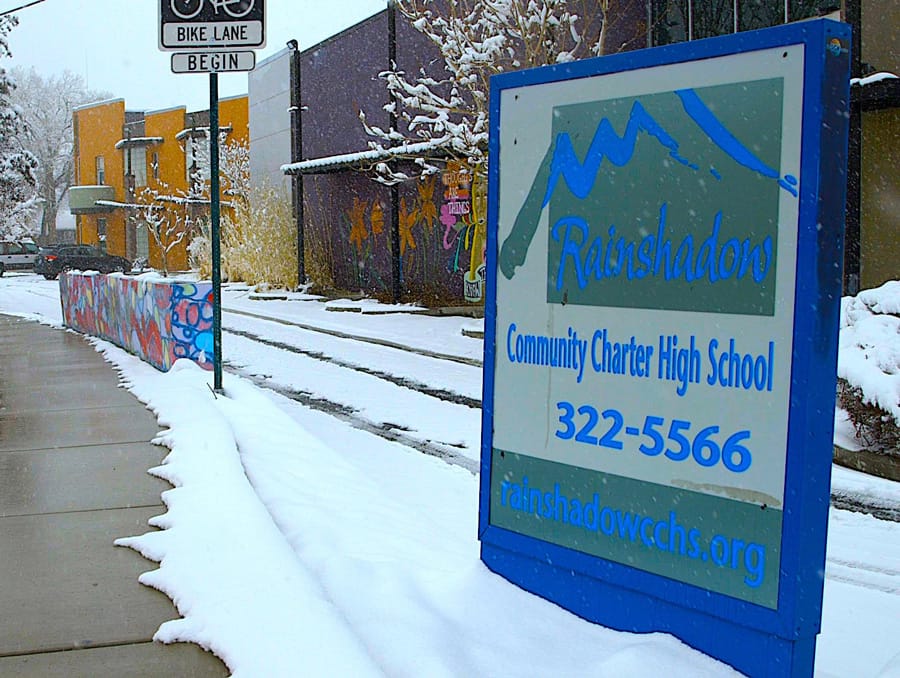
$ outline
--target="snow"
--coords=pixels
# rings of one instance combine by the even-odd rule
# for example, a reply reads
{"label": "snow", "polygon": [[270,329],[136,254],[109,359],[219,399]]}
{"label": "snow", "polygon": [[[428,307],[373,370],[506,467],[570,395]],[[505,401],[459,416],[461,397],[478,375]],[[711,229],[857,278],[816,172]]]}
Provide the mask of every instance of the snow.
{"label": "snow", "polygon": [[79,111],[84,110],[95,107],[111,104],[111,103],[124,102],[124,98],[110,98],[101,100],[80,105],[73,108],[73,111]]}
{"label": "snow", "polygon": [[437,139],[415,143],[406,143],[394,147],[373,149],[351,153],[318,158],[282,165],[280,170],[286,174],[296,174],[313,173],[323,170],[332,170],[342,167],[367,163],[404,156],[416,156],[439,150],[447,141],[443,139]]}
{"label": "snow", "polygon": [[[470,318],[428,316],[409,308],[384,308],[353,301],[329,302],[306,295],[288,295],[288,300],[253,300],[247,287],[226,286],[224,357],[247,378],[225,373],[223,395],[213,396],[210,374],[183,360],[165,374],[103,341],[92,341],[121,374],[123,383],[155,412],[162,430],[156,441],[171,449],[162,465],[150,471],[175,486],[162,495],[167,511],[150,522],[161,530],[119,540],[161,564],[140,579],[171,597],[183,618],[163,624],[155,636],[161,642],[191,641],[211,650],[238,676],[511,676],[729,676],[735,672],[664,634],[639,635],[615,632],[586,622],[490,573],[480,562],[477,543],[478,477],[463,464],[450,463],[364,430],[355,423],[274,393],[302,390],[312,397],[343,405],[376,427],[389,422],[421,445],[456,445],[462,459],[477,459],[480,412],[377,377],[361,368],[475,400],[480,397],[480,342],[461,333],[481,324]],[[900,675],[900,646],[895,635],[900,611],[900,524],[831,508],[822,631],[817,645],[817,677]],[[0,312],[24,315],[59,326],[61,319],[57,285],[26,273],[0,278]],[[899,484],[834,467],[833,489],[900,507]],[[881,294],[875,303],[886,309],[893,299]],[[333,312],[328,307],[360,308],[360,312]]]}
{"label": "snow", "polygon": [[886,80],[897,79],[898,76],[890,72],[878,72],[862,78],[851,78],[850,83],[853,85],[865,86]]}
{"label": "snow", "polygon": [[[376,675],[375,667],[340,611],[322,596],[318,580],[295,555],[245,476],[237,446],[249,434],[256,442],[251,447],[267,444],[257,422],[269,420],[274,426],[263,430],[284,432],[272,407],[261,407],[252,396],[214,399],[202,370],[189,361],[178,361],[169,373],[162,374],[118,348],[107,345],[101,350],[121,369],[124,383],[154,410],[164,430],[155,441],[171,449],[163,465],[149,471],[176,487],[162,494],[168,512],[151,520],[151,525],[162,530],[116,541],[117,545],[133,547],[147,557],[161,563],[160,568],[142,575],[139,581],[169,594],[184,618],[164,623],[154,637],[161,642],[193,641],[217,653],[236,675],[260,675],[261,660],[268,675],[289,675],[301,665],[312,675]],[[293,425],[294,444],[307,448],[304,432]],[[229,379],[229,389],[240,391],[240,385]]]}
{"label": "snow", "polygon": [[841,310],[838,371],[838,376],[845,379],[852,385],[862,389],[866,402],[877,405],[891,415],[900,427],[900,281],[890,281],[878,288],[861,292],[857,297],[845,297],[842,301]]}
{"label": "snow", "polygon": [[115,145],[115,149],[120,149],[126,146],[134,146],[159,144],[164,141],[163,137],[154,136],[152,137],[129,137],[118,141]]}
{"label": "snow", "polygon": [[[192,127],[183,129],[176,134],[175,138],[179,141],[189,137],[208,137],[210,132],[210,126],[194,126]],[[224,135],[230,133],[233,128],[229,125],[219,125],[219,131],[220,135]]]}

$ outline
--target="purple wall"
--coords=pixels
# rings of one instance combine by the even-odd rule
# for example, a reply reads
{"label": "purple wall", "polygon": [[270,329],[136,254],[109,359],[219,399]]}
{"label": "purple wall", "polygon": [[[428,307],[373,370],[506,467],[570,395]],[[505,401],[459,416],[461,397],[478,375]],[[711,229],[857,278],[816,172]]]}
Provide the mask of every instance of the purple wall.
{"label": "purple wall", "polygon": [[387,12],[384,11],[334,37],[304,51],[301,57],[301,100],[307,109],[301,117],[303,124],[303,158],[316,158],[365,150],[370,139],[357,118],[361,107],[373,123],[384,128],[388,122],[388,114],[381,109],[388,102],[385,87],[377,74],[387,68],[388,60],[387,36],[388,32]]}
{"label": "purple wall", "polygon": [[[362,151],[375,139],[366,134],[357,116],[362,108],[370,124],[386,129],[391,122],[383,107],[388,101],[387,90],[378,73],[389,68],[388,13],[384,11],[301,54],[301,100],[307,108],[302,115],[303,158],[309,159]],[[391,291],[391,190],[371,179],[371,175],[356,169],[304,177],[304,202],[307,268],[323,282],[336,288],[389,298]],[[401,228],[401,280],[405,299],[434,304],[463,304],[463,277],[472,259],[464,244],[473,242],[462,223],[440,223],[445,187],[440,176],[425,182],[414,181],[400,187],[399,213]],[[410,74],[429,67],[440,77],[436,64],[440,63],[438,50],[398,13],[397,20],[397,66]]]}
{"label": "purple wall", "polygon": [[[303,159],[312,159],[367,150],[372,137],[366,134],[357,116],[362,108],[370,124],[387,130],[390,116],[381,108],[388,102],[386,86],[377,74],[389,68],[388,14],[386,10],[301,53],[301,101],[307,108],[302,115]],[[319,282],[341,290],[356,291],[389,298],[392,290],[390,245],[391,191],[371,178],[372,174],[356,169],[304,177],[305,230],[307,269]],[[468,186],[454,187],[452,171],[425,182],[410,181],[400,187],[401,275],[404,299],[432,305],[482,304],[479,291],[483,280],[483,227],[476,228],[469,217]],[[397,12],[397,66],[411,77],[423,68],[438,80],[445,75],[438,49]],[[625,20],[610,27],[610,40],[618,45],[637,43],[636,34],[644,35],[644,16],[635,9]]]}

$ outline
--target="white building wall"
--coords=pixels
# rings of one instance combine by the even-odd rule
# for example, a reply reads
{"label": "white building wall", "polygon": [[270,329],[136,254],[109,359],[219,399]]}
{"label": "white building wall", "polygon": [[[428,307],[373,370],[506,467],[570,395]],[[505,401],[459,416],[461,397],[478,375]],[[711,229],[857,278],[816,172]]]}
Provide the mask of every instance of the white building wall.
{"label": "white building wall", "polygon": [[268,181],[271,186],[282,186],[289,196],[290,181],[280,170],[281,165],[289,163],[291,143],[290,134],[290,53],[287,48],[258,63],[248,78],[250,154],[251,181],[255,184],[262,184]]}

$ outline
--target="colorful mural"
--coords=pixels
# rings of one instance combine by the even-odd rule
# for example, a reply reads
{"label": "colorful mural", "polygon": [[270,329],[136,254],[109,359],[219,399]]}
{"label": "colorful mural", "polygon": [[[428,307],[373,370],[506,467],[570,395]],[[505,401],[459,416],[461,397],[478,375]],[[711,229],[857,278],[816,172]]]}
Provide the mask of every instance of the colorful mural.
{"label": "colorful mural", "polygon": [[168,371],[177,358],[189,358],[210,371],[213,365],[212,312],[212,283],[150,280],[119,275],[64,273],[60,275],[60,289],[65,325],[78,331],[105,339],[136,355],[162,371]]}
{"label": "colorful mural", "polygon": [[[463,271],[462,295],[466,302],[477,303],[483,302],[483,287],[485,267],[485,254],[486,186],[482,179],[473,175],[463,162],[449,162],[442,176],[442,182],[445,187],[440,213],[440,220],[444,227],[443,245],[445,250],[453,253],[449,269],[453,272]],[[463,270],[460,262],[465,260],[465,251],[469,252],[467,269]]]}
{"label": "colorful mural", "polygon": [[[471,303],[483,303],[486,197],[484,181],[472,181],[472,172],[461,162],[449,162],[445,172],[416,181],[414,192],[408,185],[402,188],[398,212],[399,242],[402,282],[407,289],[425,290],[441,303],[457,303],[462,300]],[[353,195],[350,205],[342,207],[343,228],[352,261],[352,282],[347,286],[383,292],[389,289],[390,273],[390,232],[385,227],[385,213],[390,207],[377,197],[361,196]],[[343,279],[338,270],[337,279]]]}

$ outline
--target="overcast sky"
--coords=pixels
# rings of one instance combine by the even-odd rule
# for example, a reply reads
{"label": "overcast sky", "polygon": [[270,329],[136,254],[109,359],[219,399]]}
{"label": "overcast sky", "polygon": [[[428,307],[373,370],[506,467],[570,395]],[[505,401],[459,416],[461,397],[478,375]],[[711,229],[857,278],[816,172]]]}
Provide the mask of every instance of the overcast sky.
{"label": "overcast sky", "polygon": [[[209,78],[199,74],[171,74],[170,55],[158,49],[159,0],[45,0],[39,4],[17,12],[20,24],[8,35],[13,58],[0,63],[6,70],[13,66],[33,67],[44,76],[70,70],[83,77],[91,89],[110,92],[115,98],[124,98],[129,110],[156,110],[184,104],[191,110],[207,109],[209,104]],[[289,39],[296,38],[304,49],[382,10],[386,5],[386,0],[266,0],[266,47],[257,52],[257,62],[283,49]],[[247,93],[247,74],[219,75],[219,97]],[[17,8],[31,0],[0,0],[0,11]]]}

